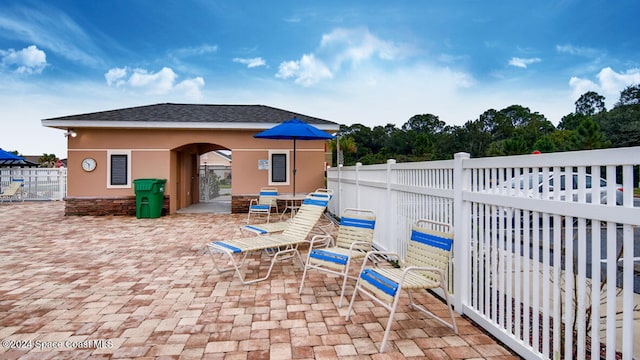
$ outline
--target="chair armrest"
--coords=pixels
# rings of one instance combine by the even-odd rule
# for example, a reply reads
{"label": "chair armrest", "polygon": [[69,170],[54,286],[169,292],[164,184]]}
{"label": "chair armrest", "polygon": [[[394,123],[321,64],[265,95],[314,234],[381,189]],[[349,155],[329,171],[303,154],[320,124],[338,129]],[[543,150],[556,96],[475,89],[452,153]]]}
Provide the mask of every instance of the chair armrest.
{"label": "chair armrest", "polygon": [[372,243],[367,241],[355,241],[351,243],[350,247],[350,251],[354,252],[354,247],[357,246],[363,245],[367,245],[371,247],[372,245]]}
{"label": "chair armrest", "polygon": [[410,267],[406,267],[404,270],[405,273],[411,271],[430,271],[442,274],[442,272],[440,269],[432,267],[424,267],[412,266],[408,266]]}
{"label": "chair armrest", "polygon": [[314,235],[311,240],[310,243],[309,248],[311,249],[315,247],[316,246],[320,246],[324,245],[324,247],[328,247],[329,245],[333,245],[333,237],[329,235],[320,234],[318,235]]}
{"label": "chair armrest", "polygon": [[251,199],[250,202],[249,206],[251,207],[251,206],[259,204],[258,203],[258,199]]}
{"label": "chair armrest", "polygon": [[316,227],[326,234],[330,233],[334,228],[335,226],[333,222],[331,220],[328,224],[322,225],[316,225]]}
{"label": "chair armrest", "polygon": [[404,277],[410,272],[421,271],[427,271],[435,273],[440,277],[440,281],[443,283],[445,282],[445,278],[444,274],[440,269],[431,267],[424,267],[410,266],[404,269],[400,280],[402,282],[404,281]]}
{"label": "chair armrest", "polygon": [[378,251],[369,251],[365,257],[362,264],[360,272],[361,274],[365,269],[368,261],[371,260],[371,262],[375,265],[373,266],[377,266],[377,262],[374,262],[373,259],[377,256],[385,256],[390,257],[392,256],[398,258],[399,261],[401,259],[400,258],[399,254],[394,252]]}

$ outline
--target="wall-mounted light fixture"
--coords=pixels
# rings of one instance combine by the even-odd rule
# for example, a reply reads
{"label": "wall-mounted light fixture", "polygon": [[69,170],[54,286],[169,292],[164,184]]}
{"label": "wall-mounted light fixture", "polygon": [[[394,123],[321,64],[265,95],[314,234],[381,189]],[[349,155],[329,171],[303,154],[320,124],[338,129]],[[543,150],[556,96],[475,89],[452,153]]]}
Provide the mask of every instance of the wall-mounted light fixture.
{"label": "wall-mounted light fixture", "polygon": [[69,129],[64,133],[65,137],[69,137],[70,136],[75,138],[77,135],[77,134],[73,129]]}

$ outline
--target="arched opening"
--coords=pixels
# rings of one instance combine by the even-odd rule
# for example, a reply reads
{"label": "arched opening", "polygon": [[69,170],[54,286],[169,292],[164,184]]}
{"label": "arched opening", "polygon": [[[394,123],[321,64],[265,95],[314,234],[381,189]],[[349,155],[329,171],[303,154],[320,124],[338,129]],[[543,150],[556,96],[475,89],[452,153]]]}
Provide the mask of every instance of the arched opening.
{"label": "arched opening", "polygon": [[198,207],[191,206],[182,212],[194,212],[231,213],[232,197],[232,177],[231,150],[214,150],[200,155],[199,186],[200,190],[199,199]]}
{"label": "arched opening", "polygon": [[172,158],[175,159],[172,169],[177,180],[172,191],[174,195],[176,206],[175,210],[180,213],[193,212],[231,213],[231,150],[218,144],[206,143],[193,143],[183,145],[172,150]]}

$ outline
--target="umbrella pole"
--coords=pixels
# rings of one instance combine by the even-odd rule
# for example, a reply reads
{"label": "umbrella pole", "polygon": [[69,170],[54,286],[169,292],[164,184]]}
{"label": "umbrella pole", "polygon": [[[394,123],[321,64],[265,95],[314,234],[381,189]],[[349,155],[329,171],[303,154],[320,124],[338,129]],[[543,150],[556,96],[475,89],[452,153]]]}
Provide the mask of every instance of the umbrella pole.
{"label": "umbrella pole", "polygon": [[295,197],[296,191],[295,185],[296,179],[296,173],[297,169],[296,168],[296,140],[294,137],[293,142],[293,194]]}

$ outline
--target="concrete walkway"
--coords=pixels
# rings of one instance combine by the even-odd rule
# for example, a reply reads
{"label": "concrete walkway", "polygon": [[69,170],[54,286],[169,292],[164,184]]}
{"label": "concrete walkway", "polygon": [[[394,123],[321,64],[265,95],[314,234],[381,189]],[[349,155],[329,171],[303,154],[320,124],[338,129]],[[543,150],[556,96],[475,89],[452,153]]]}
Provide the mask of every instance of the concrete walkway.
{"label": "concrete walkway", "polygon": [[205,202],[200,202],[178,210],[177,213],[180,214],[194,214],[198,213],[211,214],[231,214],[231,195],[221,195],[212,200]]}
{"label": "concrete walkway", "polygon": [[[302,271],[299,264],[286,261],[276,265],[270,279],[253,285],[243,285],[230,274],[216,274],[210,256],[204,253],[204,244],[209,241],[242,236],[239,226],[245,221],[247,215],[180,214],[154,219],[137,219],[133,217],[64,217],[64,202],[27,202],[0,205],[0,359],[118,358],[179,359],[405,359],[518,359],[466,319],[458,318],[459,335],[409,309],[407,298],[399,308],[385,355],[378,352],[388,311],[358,297],[354,314],[348,322],[343,318],[347,307],[336,308],[340,290],[337,278],[312,271],[302,295],[297,293]],[[446,311],[446,306],[425,292],[418,300],[434,311]],[[249,259],[251,268],[258,269],[262,254]]]}

